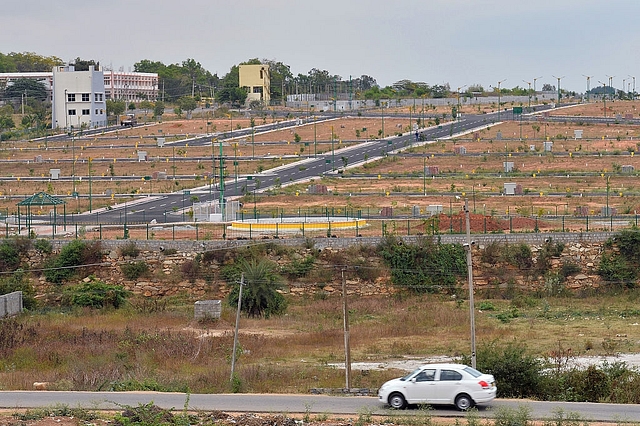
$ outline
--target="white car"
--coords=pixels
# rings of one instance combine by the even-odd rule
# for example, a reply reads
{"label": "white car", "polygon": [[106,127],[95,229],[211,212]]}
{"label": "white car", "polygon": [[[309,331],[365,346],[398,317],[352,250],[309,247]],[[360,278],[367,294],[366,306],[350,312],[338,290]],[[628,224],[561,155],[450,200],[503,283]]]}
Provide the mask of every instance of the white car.
{"label": "white car", "polygon": [[405,408],[409,404],[423,404],[444,405],[453,404],[460,410],[466,410],[477,404],[487,403],[496,398],[497,389],[493,375],[484,374],[469,366],[458,364],[428,364],[420,367],[403,377],[388,381],[381,386],[378,393],[379,401],[388,405],[395,409]]}

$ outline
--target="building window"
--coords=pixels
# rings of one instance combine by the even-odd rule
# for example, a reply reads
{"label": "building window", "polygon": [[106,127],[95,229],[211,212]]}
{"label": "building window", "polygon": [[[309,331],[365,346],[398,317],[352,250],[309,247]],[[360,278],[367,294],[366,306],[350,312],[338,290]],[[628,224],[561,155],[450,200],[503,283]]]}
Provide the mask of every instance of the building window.
{"label": "building window", "polygon": [[90,94],[88,93],[83,93],[82,96],[82,102],[89,102],[90,100]]}
{"label": "building window", "polygon": [[67,94],[67,101],[70,102],[75,102],[75,94]]}
{"label": "building window", "polygon": [[102,109],[100,109],[100,115],[104,115],[104,110]]}
{"label": "building window", "polygon": [[98,115],[99,114],[99,110],[97,109],[95,109],[95,115]]}
{"label": "building window", "polygon": [[68,115],[70,116],[74,116],[76,115],[76,111],[75,109],[72,109],[68,110]]}
{"label": "building window", "polygon": [[99,102],[103,101],[103,94],[101,93],[96,93],[95,95],[94,93],[94,98],[95,102]]}
{"label": "building window", "polygon": [[83,109],[82,111],[82,115],[90,115],[90,109]]}

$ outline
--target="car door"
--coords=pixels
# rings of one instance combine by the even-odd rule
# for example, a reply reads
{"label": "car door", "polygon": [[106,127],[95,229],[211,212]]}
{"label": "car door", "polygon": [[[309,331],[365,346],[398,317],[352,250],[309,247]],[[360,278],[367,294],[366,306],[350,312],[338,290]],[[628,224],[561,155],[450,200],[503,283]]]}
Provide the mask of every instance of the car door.
{"label": "car door", "polygon": [[413,377],[406,383],[405,390],[405,395],[408,403],[412,404],[425,403],[432,403],[431,399],[432,399],[435,393],[435,377],[436,369],[424,369]]}
{"label": "car door", "polygon": [[435,382],[435,388],[433,404],[446,404],[453,403],[456,396],[463,388],[463,375],[458,371],[451,369],[444,368],[440,370],[439,378]]}

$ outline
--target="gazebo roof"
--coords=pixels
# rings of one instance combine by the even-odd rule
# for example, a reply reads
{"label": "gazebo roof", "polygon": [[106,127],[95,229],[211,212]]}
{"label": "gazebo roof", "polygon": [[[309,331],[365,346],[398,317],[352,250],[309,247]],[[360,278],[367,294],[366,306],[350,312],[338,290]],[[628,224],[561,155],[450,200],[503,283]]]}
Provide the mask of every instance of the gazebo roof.
{"label": "gazebo roof", "polygon": [[44,192],[39,192],[30,197],[27,198],[16,204],[19,206],[47,206],[65,204],[65,201],[57,197],[51,195]]}

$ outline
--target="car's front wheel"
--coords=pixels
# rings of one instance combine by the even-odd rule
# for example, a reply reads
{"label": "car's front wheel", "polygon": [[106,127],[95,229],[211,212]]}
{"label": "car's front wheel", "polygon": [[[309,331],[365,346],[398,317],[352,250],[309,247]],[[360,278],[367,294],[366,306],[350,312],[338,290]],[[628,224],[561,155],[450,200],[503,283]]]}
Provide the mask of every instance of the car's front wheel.
{"label": "car's front wheel", "polygon": [[474,403],[470,396],[466,394],[461,394],[456,397],[455,402],[456,407],[461,411],[465,411],[473,407]]}
{"label": "car's front wheel", "polygon": [[406,399],[404,397],[401,393],[395,392],[390,395],[388,399],[388,402],[391,407],[395,409],[404,409],[407,405]]}

